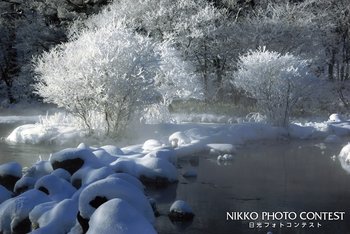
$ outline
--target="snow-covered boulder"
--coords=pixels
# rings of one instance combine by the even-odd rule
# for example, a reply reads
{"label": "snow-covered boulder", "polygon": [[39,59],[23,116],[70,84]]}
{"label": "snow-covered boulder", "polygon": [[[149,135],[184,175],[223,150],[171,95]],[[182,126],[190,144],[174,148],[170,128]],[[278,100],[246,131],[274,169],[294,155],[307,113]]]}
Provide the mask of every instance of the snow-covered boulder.
{"label": "snow-covered boulder", "polygon": [[56,153],[54,153],[50,159],[53,169],[63,168],[67,171],[72,175],[84,165],[87,165],[95,167],[95,168],[103,166],[103,163],[88,149],[67,148]]}
{"label": "snow-covered boulder", "polygon": [[194,215],[194,214],[191,207],[184,201],[182,200],[177,200],[171,205],[168,216],[173,221],[188,221],[193,219]]}
{"label": "snow-covered boulder", "polygon": [[31,230],[31,223],[28,216],[32,209],[37,205],[42,203],[51,201],[48,196],[44,193],[36,189],[32,189],[16,197],[10,199],[4,202],[0,206],[0,233],[29,233]]}
{"label": "snow-covered boulder", "polygon": [[164,145],[163,143],[158,140],[152,139],[148,139],[150,140],[145,141],[143,145],[142,144],[142,148],[144,152],[149,152],[155,150],[161,149]]}
{"label": "snow-covered boulder", "polygon": [[52,172],[51,174],[56,176],[69,182],[71,181],[71,176],[69,172],[61,168],[59,168],[53,171]]}
{"label": "snow-covered boulder", "polygon": [[234,157],[232,156],[234,155],[229,154],[225,154],[223,155],[219,155],[217,158],[218,161],[232,161]]}
{"label": "snow-covered boulder", "polygon": [[350,163],[350,143],[349,143],[343,147],[340,152],[339,157],[345,160],[346,163]]}
{"label": "snow-covered boulder", "polygon": [[11,133],[6,139],[7,142],[14,143],[38,144],[43,143],[64,143],[74,139],[81,138],[85,133],[81,130],[78,129],[74,126],[66,126],[62,125],[46,126],[42,124],[27,124],[18,127],[14,129]]}
{"label": "snow-covered boulder", "polygon": [[93,214],[90,219],[89,224],[88,234],[97,234],[95,233],[104,234],[155,234],[157,233],[149,221],[137,209],[124,199],[115,198],[108,201],[100,206]]}
{"label": "snow-covered boulder", "polygon": [[79,198],[79,212],[78,219],[84,231],[88,229],[88,221],[97,208],[104,203],[112,199],[117,198],[123,199],[136,209],[142,215],[143,215],[148,222],[153,223],[155,219],[152,208],[147,198],[141,190],[137,187],[130,183],[125,180],[118,178],[107,178],[95,182],[89,185],[85,188],[82,191]]}
{"label": "snow-covered boulder", "polygon": [[34,187],[39,190],[47,194],[52,200],[56,201],[60,201],[64,199],[70,198],[76,191],[76,190],[70,183],[65,180],[60,178],[55,175],[51,174],[52,175],[47,175],[39,179],[36,183]]}
{"label": "snow-covered boulder", "polygon": [[51,173],[53,170],[51,163],[48,161],[47,161],[42,160],[37,162],[28,169],[25,171],[24,176],[29,177],[36,179],[40,178]]}
{"label": "snow-covered boulder", "polygon": [[1,185],[7,188],[8,190],[13,191],[15,184],[21,177],[22,175],[22,166],[18,163],[14,162],[11,162],[7,163],[0,165],[0,185]]}
{"label": "snow-covered boulder", "polygon": [[113,145],[107,145],[100,147],[100,149],[104,149],[105,151],[111,155],[115,156],[119,155],[123,155],[124,153],[121,149]]}
{"label": "snow-covered boulder", "polygon": [[177,170],[175,166],[166,159],[150,157],[143,157],[141,158],[137,158],[133,159],[127,158],[121,158],[111,164],[111,166],[115,172],[122,172],[130,174],[140,179],[144,184],[158,187],[162,187],[177,181]]}
{"label": "snow-covered boulder", "polygon": [[35,207],[29,214],[29,218],[32,224],[32,225],[37,228],[30,233],[34,234],[48,234],[46,233],[55,234],[68,233],[75,224],[78,211],[78,204],[77,200],[71,199],[65,199],[58,203],[53,202],[43,203]]}
{"label": "snow-covered boulder", "polygon": [[14,188],[14,192],[17,194],[20,194],[29,190],[33,188],[34,188],[35,182],[36,184],[36,179],[32,177],[24,176],[22,178],[17,181]]}
{"label": "snow-covered boulder", "polygon": [[114,171],[109,167],[105,167],[97,168],[97,169],[86,166],[84,166],[72,175],[71,180],[72,185],[77,189],[84,185],[87,185],[101,179],[103,179],[110,175],[114,173]]}
{"label": "snow-covered boulder", "polygon": [[343,117],[339,114],[335,113],[334,113],[330,115],[328,121],[329,122],[340,122],[344,121]]}
{"label": "snow-covered boulder", "polygon": [[101,148],[94,150],[93,153],[103,164],[108,165],[114,161],[118,159],[118,157],[113,155],[112,155],[105,150]]}
{"label": "snow-covered boulder", "polygon": [[159,158],[164,159],[174,164],[175,165],[177,160],[175,151],[172,149],[163,149],[159,150],[153,151],[145,155],[144,158],[152,157],[155,158]]}
{"label": "snow-covered boulder", "polygon": [[144,191],[145,187],[141,182],[140,180],[139,180],[135,177],[129,174],[125,173],[115,173],[107,177],[110,178],[117,178],[122,179],[132,184],[138,188],[142,191]]}
{"label": "snow-covered boulder", "polygon": [[169,143],[175,148],[179,146],[185,145],[191,143],[191,139],[184,133],[179,131],[174,133],[169,136]]}

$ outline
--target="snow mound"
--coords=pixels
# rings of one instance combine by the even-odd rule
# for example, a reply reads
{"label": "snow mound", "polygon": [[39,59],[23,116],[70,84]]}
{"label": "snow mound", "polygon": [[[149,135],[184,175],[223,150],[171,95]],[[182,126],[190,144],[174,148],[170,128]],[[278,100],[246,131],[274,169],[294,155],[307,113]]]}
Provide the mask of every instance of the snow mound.
{"label": "snow mound", "polygon": [[35,207],[31,212],[29,216],[30,220],[34,227],[39,227],[30,233],[37,234],[47,234],[45,233],[55,234],[68,233],[75,224],[75,220],[78,212],[78,204],[76,200],[70,199],[65,199],[60,202],[56,204],[52,202],[47,203],[43,203]]}
{"label": "snow mound", "polygon": [[50,174],[53,170],[51,163],[49,161],[45,161],[44,160],[36,162],[32,167],[31,167],[25,171],[24,176],[29,177],[31,177],[35,179],[41,178],[43,176]]}
{"label": "snow mound", "polygon": [[101,179],[103,179],[110,175],[114,173],[114,171],[109,167],[94,168],[88,167],[83,167],[80,169],[72,175],[71,179],[71,183],[72,183],[74,187],[79,188],[82,186],[90,184]]}
{"label": "snow mound", "polygon": [[139,233],[148,234],[157,234],[153,227],[143,215],[136,209],[130,203],[123,199],[115,198],[101,205],[94,213],[91,217],[89,224],[90,227],[87,233],[89,234],[93,234],[97,233],[102,234],[141,234]]}
{"label": "snow mound", "polygon": [[339,157],[345,160],[345,162],[350,163],[350,143],[349,143],[343,147],[340,152]]}
{"label": "snow mound", "polygon": [[136,158],[132,159],[128,158],[120,158],[113,163],[111,165],[115,172],[122,172],[127,173],[141,179],[144,183],[148,184],[152,184],[153,182],[158,183],[157,181],[162,181],[166,184],[176,182],[178,176],[176,167],[172,163],[165,159],[148,156],[149,157]]}
{"label": "snow mound", "polygon": [[182,200],[177,200],[171,205],[168,216],[173,221],[185,221],[192,220],[194,216],[194,214],[191,207],[184,201]]}
{"label": "snow mound", "polygon": [[11,162],[7,163],[0,165],[0,176],[4,176],[9,175],[16,177],[21,177],[22,175],[22,167],[19,163],[15,162]]}
{"label": "snow mound", "polygon": [[37,189],[47,194],[52,200],[56,201],[60,201],[64,199],[70,198],[76,191],[76,190],[70,183],[65,180],[60,178],[55,175],[51,174],[52,175],[47,175],[41,178],[36,182],[35,187]]}
{"label": "snow mound", "polygon": [[45,202],[49,202],[50,200],[46,194],[38,190],[32,189],[14,198],[12,198],[4,202],[0,206],[0,233],[29,233],[31,230],[31,225],[28,217],[31,210],[37,205]]}
{"label": "snow mound", "polygon": [[22,175],[22,166],[19,164],[15,162],[11,162],[7,163],[0,165],[0,185],[1,185],[7,188],[8,190],[13,191],[15,184],[20,178]]}
{"label": "snow mound", "polygon": [[69,126],[46,126],[39,124],[26,124],[15,128],[12,132],[6,139],[8,142],[13,143],[40,144],[38,143],[55,143],[62,144],[71,140],[82,137],[85,134],[80,130],[75,127]]}
{"label": "snow mound", "polygon": [[81,193],[79,199],[79,206],[80,216],[84,219],[89,219],[96,209],[103,203],[114,198],[118,198],[122,199],[126,201],[137,210],[151,223],[153,223],[155,219],[152,208],[148,200],[142,191],[137,187],[130,183],[125,180],[118,178],[106,178],[93,183],[84,188]]}
{"label": "snow mound", "polygon": [[334,113],[330,115],[328,121],[329,122],[340,122],[344,121],[344,120],[340,114]]}
{"label": "snow mound", "polygon": [[148,152],[162,148],[164,145],[159,141],[154,139],[150,139],[146,141],[145,141],[143,145],[142,144],[142,148],[144,152]]}
{"label": "snow mound", "polygon": [[56,153],[54,153],[50,159],[53,169],[55,169],[62,168],[66,170],[72,175],[84,165],[88,165],[95,168],[103,166],[103,163],[88,149],[67,148]]}
{"label": "snow mound", "polygon": [[107,145],[100,147],[100,148],[104,150],[111,155],[115,156],[119,155],[123,155],[124,153],[121,149],[113,145]]}

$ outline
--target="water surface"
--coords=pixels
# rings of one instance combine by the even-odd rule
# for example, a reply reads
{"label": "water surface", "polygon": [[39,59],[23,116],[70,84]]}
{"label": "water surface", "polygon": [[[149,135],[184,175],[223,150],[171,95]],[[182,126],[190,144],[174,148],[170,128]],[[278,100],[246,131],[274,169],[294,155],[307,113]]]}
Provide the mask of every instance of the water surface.
{"label": "water surface", "polygon": [[[164,234],[186,233],[191,234],[267,233],[269,230],[273,233],[350,233],[350,175],[341,166],[339,161],[331,156],[339,153],[343,144],[331,145],[326,145],[322,143],[313,141],[300,142],[296,141],[290,142],[281,141],[268,143],[252,144],[240,149],[233,161],[226,165],[218,165],[213,156],[199,155],[189,162],[180,162],[181,167],[195,167],[198,171],[198,178],[189,180],[181,177],[178,184],[161,192],[157,191],[149,192],[158,200],[162,216],[157,219],[156,226],[159,233]],[[287,211],[291,212],[314,211],[346,211],[345,221],[319,222],[322,226],[318,228],[256,228],[250,229],[247,222],[235,221],[226,221],[226,211],[253,211],[257,212],[268,211]],[[174,199],[183,199],[191,205],[196,215],[191,225],[186,228],[175,225],[170,222],[166,215],[171,204]]]}

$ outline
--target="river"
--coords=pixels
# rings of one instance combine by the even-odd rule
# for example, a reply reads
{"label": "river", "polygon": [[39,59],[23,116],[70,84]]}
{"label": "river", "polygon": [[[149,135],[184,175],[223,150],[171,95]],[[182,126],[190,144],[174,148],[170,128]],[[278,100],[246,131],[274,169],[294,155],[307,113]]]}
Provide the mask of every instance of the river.
{"label": "river", "polygon": [[[346,141],[342,142],[337,144],[326,145],[318,141],[291,141],[263,142],[246,145],[239,149],[233,160],[224,165],[217,163],[215,155],[194,155],[191,159],[178,161],[179,182],[164,189],[147,189],[147,194],[156,200],[161,216],[156,219],[155,227],[160,234],[175,234],[179,233],[198,234],[265,233],[269,232],[278,233],[350,233],[350,174],[343,170],[337,158],[332,158],[333,155],[337,155]],[[251,228],[248,221],[238,221],[226,220],[226,212],[271,212],[275,211],[292,212],[340,211],[345,212],[345,221],[321,221],[318,228],[307,227],[301,228],[301,221],[297,228],[278,227],[272,228],[273,222],[269,222],[269,227],[257,228]],[[47,159],[51,153],[60,149],[64,146],[46,145],[7,144],[3,139],[20,123],[0,124],[0,163],[16,161],[25,166],[29,166],[40,158]],[[183,199],[193,207],[195,217],[192,223],[182,224],[174,224],[167,218],[167,213],[171,204],[176,199]],[[198,173],[197,178],[185,178],[180,175],[189,168],[194,168]],[[278,226],[281,222],[275,222]],[[297,225],[296,221],[291,225]]]}

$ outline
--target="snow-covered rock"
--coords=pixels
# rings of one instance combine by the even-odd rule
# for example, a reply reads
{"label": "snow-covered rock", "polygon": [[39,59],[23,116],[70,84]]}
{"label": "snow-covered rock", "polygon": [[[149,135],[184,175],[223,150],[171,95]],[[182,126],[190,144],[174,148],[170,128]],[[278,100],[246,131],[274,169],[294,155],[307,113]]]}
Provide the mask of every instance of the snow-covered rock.
{"label": "snow-covered rock", "polygon": [[169,136],[169,143],[175,148],[179,146],[180,146],[191,143],[191,141],[189,137],[184,133],[179,131],[174,133]]}
{"label": "snow-covered rock", "polygon": [[29,220],[29,214],[34,207],[39,204],[51,201],[48,196],[44,193],[36,189],[32,189],[16,197],[10,199],[4,202],[0,206],[0,233],[29,233],[31,230],[31,224]]}
{"label": "snow-covered rock", "polygon": [[100,206],[93,214],[90,219],[89,224],[88,234],[97,234],[95,233],[104,234],[155,234],[157,233],[149,221],[137,209],[124,199],[116,198],[108,201]]}
{"label": "snow-covered rock", "polygon": [[123,155],[124,153],[121,149],[113,145],[106,145],[99,148],[106,150],[105,151],[111,155],[115,156],[119,155]]}
{"label": "snow-covered rock", "polygon": [[71,199],[65,199],[58,203],[50,202],[41,204],[37,206],[33,209],[29,215],[29,218],[33,226],[38,228],[34,230],[30,233],[37,234],[47,234],[45,233],[55,234],[68,233],[75,224],[76,219],[78,211],[78,201]]}
{"label": "snow-covered rock", "polygon": [[334,113],[330,115],[328,121],[329,122],[340,122],[344,121],[343,117],[339,114],[335,113]]}
{"label": "snow-covered rock", "polygon": [[28,169],[25,171],[24,176],[31,177],[35,179],[41,178],[43,176],[50,174],[53,170],[51,163],[48,161],[47,161],[42,160],[37,162]]}
{"label": "snow-covered rock", "polygon": [[223,155],[219,155],[217,158],[218,161],[232,161],[234,157],[232,156],[234,155],[229,154],[225,154]]}
{"label": "snow-covered rock", "polygon": [[84,166],[86,167],[83,167],[73,174],[71,178],[71,182],[75,188],[79,188],[82,186],[90,184],[101,179],[103,179],[110,175],[111,175],[115,172],[109,167],[92,168],[88,166]]}
{"label": "snow-covered rock", "polygon": [[115,172],[122,172],[127,173],[136,177],[140,179],[147,184],[151,184],[157,186],[163,186],[169,183],[173,183],[173,182],[177,181],[177,171],[175,166],[166,159],[150,157],[144,157],[140,158],[136,158],[132,159],[128,158],[120,158],[111,164],[111,166]]}
{"label": "snow-covered rock", "polygon": [[17,181],[14,188],[14,192],[17,194],[19,194],[27,191],[33,188],[35,188],[34,187],[36,180],[35,178],[27,176],[23,176],[22,178]]}
{"label": "snow-covered rock", "polygon": [[174,221],[185,221],[192,220],[194,216],[194,214],[191,207],[184,201],[182,200],[177,200],[171,205],[168,216],[169,216],[170,219]]}
{"label": "snow-covered rock", "polygon": [[339,154],[339,157],[345,160],[346,163],[350,163],[350,143],[348,143],[348,144],[344,146],[341,150]]}
{"label": "snow-covered rock", "polygon": [[75,139],[80,138],[85,134],[80,130],[73,126],[47,126],[40,124],[27,124],[18,127],[14,129],[10,135],[5,139],[11,143],[25,143],[29,144],[50,143],[57,143],[61,144],[70,140],[74,140]]}
{"label": "snow-covered rock", "polygon": [[165,145],[163,143],[157,140],[153,139],[148,139],[150,140],[145,141],[143,145],[142,144],[142,148],[144,152],[148,152],[160,149]]}
{"label": "snow-covered rock", "polygon": [[139,188],[123,179],[117,178],[107,178],[95,182],[89,185],[85,188],[82,191],[79,198],[79,207],[80,215],[83,219],[88,220],[98,207],[105,202],[114,198],[119,198],[124,200],[132,206],[151,223],[153,223],[155,219],[152,208],[148,200],[144,194]]}
{"label": "snow-covered rock", "polygon": [[62,168],[66,170],[72,175],[84,165],[88,165],[95,168],[103,166],[103,164],[91,151],[87,149],[68,148],[55,153],[54,153],[50,159],[53,169],[55,169]]}
{"label": "snow-covered rock", "polygon": [[15,184],[21,177],[22,175],[22,166],[18,163],[14,162],[11,162],[7,163],[0,165],[0,185],[1,185],[7,188],[8,190],[13,191]]}
{"label": "snow-covered rock", "polygon": [[34,187],[39,190],[47,194],[52,200],[56,201],[60,201],[64,199],[70,198],[76,191],[76,190],[70,183],[65,180],[60,178],[55,175],[51,174],[52,175],[47,175],[39,179],[36,183]]}

